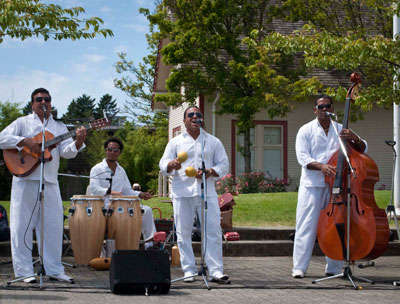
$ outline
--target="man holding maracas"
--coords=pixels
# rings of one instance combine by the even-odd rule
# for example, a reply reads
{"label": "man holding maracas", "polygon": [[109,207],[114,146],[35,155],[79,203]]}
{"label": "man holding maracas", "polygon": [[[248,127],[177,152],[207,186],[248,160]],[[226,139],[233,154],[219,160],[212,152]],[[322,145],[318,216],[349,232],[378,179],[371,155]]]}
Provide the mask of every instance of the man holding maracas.
{"label": "man holding maracas", "polygon": [[188,107],[184,113],[184,123],[187,131],[169,141],[159,165],[164,175],[172,176],[172,198],[181,266],[185,277],[184,282],[194,282],[194,276],[198,273],[193,252],[191,237],[195,213],[202,219],[201,208],[201,193],[202,171],[194,169],[202,167],[202,145],[204,141],[204,149],[203,153],[206,170],[207,190],[207,204],[206,233],[207,245],[204,258],[209,270],[211,280],[222,283],[228,282],[228,276],[223,274],[222,247],[222,233],[220,225],[220,212],[217,194],[215,188],[215,181],[228,173],[229,163],[224,147],[219,139],[205,132],[200,132],[200,127],[203,115],[198,107]]}

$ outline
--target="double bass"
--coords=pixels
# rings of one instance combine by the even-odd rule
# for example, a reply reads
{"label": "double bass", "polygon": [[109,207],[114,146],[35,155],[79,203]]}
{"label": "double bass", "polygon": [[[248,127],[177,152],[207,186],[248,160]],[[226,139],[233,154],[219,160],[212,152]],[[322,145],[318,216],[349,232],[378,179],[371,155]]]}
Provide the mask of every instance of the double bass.
{"label": "double bass", "polygon": [[[379,172],[376,163],[367,155],[358,151],[347,142],[343,141],[343,145],[347,153],[347,158],[351,166],[349,166],[343,153],[340,149],[333,154],[328,163],[337,168],[335,177],[325,177],[325,182],[331,187],[331,193],[329,203],[325,209],[321,211],[318,224],[317,238],[319,246],[325,255],[336,260],[354,261],[363,259],[372,260],[382,255],[387,248],[389,240],[389,226],[385,210],[380,208],[376,204],[374,196],[374,185],[379,179]],[[343,128],[348,130],[350,107],[360,83],[360,76],[354,72],[350,78],[353,83],[347,93],[343,123]]]}

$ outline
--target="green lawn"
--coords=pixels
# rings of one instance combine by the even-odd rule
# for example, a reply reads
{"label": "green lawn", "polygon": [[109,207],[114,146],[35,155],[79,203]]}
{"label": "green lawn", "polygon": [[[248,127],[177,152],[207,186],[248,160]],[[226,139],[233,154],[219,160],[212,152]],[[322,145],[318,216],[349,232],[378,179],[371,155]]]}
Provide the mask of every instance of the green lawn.
{"label": "green lawn", "polygon": [[[233,226],[251,226],[255,227],[270,226],[295,226],[295,217],[297,198],[297,192],[285,192],[283,193],[251,194],[244,194],[234,197],[236,203],[233,213]],[[152,207],[158,207],[161,209],[163,218],[170,218],[172,214],[172,207],[170,203],[166,203],[161,201],[168,201],[168,198],[153,198],[143,203]],[[375,191],[375,199],[379,208],[385,208],[390,201],[391,192],[387,190]],[[69,200],[64,202],[65,213],[67,216],[70,204]],[[6,207],[9,212],[9,201],[0,201],[0,204]],[[159,213],[154,210],[154,217],[158,219]]]}

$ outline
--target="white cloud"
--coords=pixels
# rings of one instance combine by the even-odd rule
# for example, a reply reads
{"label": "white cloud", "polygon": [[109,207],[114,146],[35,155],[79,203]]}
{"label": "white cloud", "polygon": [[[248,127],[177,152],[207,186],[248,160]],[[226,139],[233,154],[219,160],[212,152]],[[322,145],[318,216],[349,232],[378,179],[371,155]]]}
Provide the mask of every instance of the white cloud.
{"label": "white cloud", "polygon": [[3,48],[28,48],[34,46],[40,46],[44,44],[45,42],[43,38],[36,37],[28,38],[23,41],[19,39],[15,38],[11,38],[7,36],[6,36],[1,44],[2,49]]}
{"label": "white cloud", "polygon": [[65,88],[68,87],[69,79],[62,75],[55,73],[50,73],[43,70],[33,70],[21,69],[14,74],[0,74],[0,101],[21,102],[23,107],[30,99],[30,96],[33,90],[40,87],[43,87],[49,90],[55,102],[54,105],[59,109],[59,105],[57,99],[65,96]]}
{"label": "white cloud", "polygon": [[75,71],[81,73],[85,73],[88,71],[88,67],[87,64],[81,63],[83,64],[80,64],[76,63],[72,65]]}
{"label": "white cloud", "polygon": [[87,54],[85,55],[84,56],[85,60],[89,62],[96,63],[103,61],[106,59],[106,56],[95,54]]}
{"label": "white cloud", "polygon": [[112,9],[107,5],[106,5],[104,6],[100,9],[102,12],[111,12]]}
{"label": "white cloud", "polygon": [[132,24],[127,24],[123,25],[123,27],[129,29],[133,30],[137,32],[143,33],[147,33],[148,31],[148,26],[146,25],[138,24],[134,23]]}
{"label": "white cloud", "polygon": [[128,53],[129,49],[130,49],[129,46],[125,45],[117,45],[119,46],[115,46],[114,51],[115,53],[119,53],[123,52],[124,53]]}

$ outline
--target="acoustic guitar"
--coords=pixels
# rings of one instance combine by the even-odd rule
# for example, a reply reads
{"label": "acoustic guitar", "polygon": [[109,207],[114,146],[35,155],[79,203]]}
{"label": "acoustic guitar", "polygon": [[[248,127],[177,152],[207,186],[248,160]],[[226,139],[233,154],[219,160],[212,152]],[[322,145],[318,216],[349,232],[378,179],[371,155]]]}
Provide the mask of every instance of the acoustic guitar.
{"label": "acoustic guitar", "polygon": [[[41,153],[34,153],[25,146],[20,152],[18,149],[7,149],[3,150],[3,157],[9,171],[16,176],[21,177],[27,176],[35,170],[40,163]],[[76,129],[55,137],[50,131],[45,131],[45,139],[44,162],[48,162],[52,160],[51,151],[60,142],[76,135]],[[93,129],[99,129],[110,125],[110,122],[103,118],[92,122],[85,126],[86,130]],[[42,131],[32,138],[36,142],[42,144]]]}

